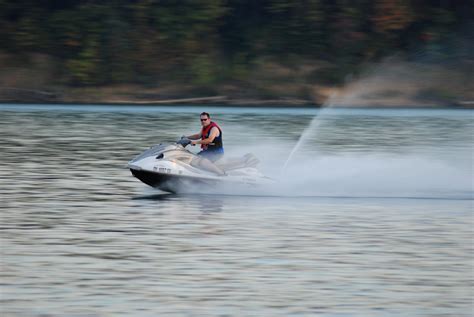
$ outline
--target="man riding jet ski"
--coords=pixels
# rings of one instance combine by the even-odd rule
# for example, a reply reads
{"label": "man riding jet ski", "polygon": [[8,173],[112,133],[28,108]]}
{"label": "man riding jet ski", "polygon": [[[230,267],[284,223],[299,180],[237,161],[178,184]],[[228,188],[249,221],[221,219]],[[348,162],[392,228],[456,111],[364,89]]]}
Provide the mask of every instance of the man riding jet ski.
{"label": "man riding jet ski", "polygon": [[[203,111],[200,116],[202,128],[200,132],[189,136],[184,136],[175,144],[157,144],[134,159],[128,165],[133,175],[148,185],[170,192],[197,191],[201,192],[206,189],[212,189],[215,185],[225,183],[234,185],[238,184],[253,185],[267,183],[271,180],[257,170],[258,159],[250,153],[238,159],[223,159],[224,150],[223,145],[222,130],[215,122],[211,121],[209,113]],[[195,154],[185,149],[188,144],[200,144],[202,149],[199,153]]]}
{"label": "man riding jet ski", "polygon": [[274,183],[271,179],[265,176],[256,169],[259,160],[254,155],[249,153],[240,158],[228,159],[220,158],[213,163],[206,158],[188,151],[185,147],[192,142],[187,138],[183,137],[177,143],[172,143],[155,145],[138,156],[128,163],[128,167],[134,176],[146,184],[164,191],[175,193],[184,192],[201,192],[205,189],[213,190],[221,187],[221,185],[231,185],[233,189],[237,185],[246,187],[251,186],[255,186]]}

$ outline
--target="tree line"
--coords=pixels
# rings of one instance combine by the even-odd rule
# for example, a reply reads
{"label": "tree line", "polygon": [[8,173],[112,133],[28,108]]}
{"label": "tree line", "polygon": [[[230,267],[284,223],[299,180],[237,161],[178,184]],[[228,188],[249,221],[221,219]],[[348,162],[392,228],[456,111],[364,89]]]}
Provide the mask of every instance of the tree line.
{"label": "tree line", "polygon": [[203,85],[242,80],[263,59],[271,59],[283,64],[297,64],[303,61],[317,61],[329,66],[319,69],[313,80],[336,84],[346,74],[364,63],[376,60],[393,52],[415,52],[421,45],[438,58],[448,58],[459,55],[453,34],[464,28],[472,18],[472,2],[467,0],[361,0],[357,1],[337,0],[138,0],[131,1],[109,0],[20,0],[14,1],[0,0],[0,50],[15,57],[20,62],[33,53],[47,54],[54,60],[54,71],[57,82],[67,85],[104,85],[120,83],[134,83],[149,85],[164,82],[180,82]]}

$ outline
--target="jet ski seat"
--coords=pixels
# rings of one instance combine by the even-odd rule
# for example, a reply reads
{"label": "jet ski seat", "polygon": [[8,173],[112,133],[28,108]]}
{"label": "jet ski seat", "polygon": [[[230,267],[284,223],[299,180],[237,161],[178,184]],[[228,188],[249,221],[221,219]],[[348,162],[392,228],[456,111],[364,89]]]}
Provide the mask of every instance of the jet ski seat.
{"label": "jet ski seat", "polygon": [[258,165],[259,161],[257,157],[250,153],[246,153],[243,157],[239,158],[223,158],[215,162],[215,166],[216,165],[223,170],[226,171],[237,169],[245,167],[250,167],[254,168]]}

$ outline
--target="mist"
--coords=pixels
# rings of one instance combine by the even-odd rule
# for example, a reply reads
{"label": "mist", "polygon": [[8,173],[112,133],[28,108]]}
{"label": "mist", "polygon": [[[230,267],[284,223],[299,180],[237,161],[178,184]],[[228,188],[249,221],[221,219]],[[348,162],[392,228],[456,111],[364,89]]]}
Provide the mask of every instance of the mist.
{"label": "mist", "polygon": [[[463,127],[457,126],[456,118],[451,119],[443,110],[389,109],[350,109],[359,106],[402,106],[433,107],[443,101],[437,96],[429,96],[430,91],[442,88],[452,91],[459,90],[459,96],[465,96],[470,80],[464,81],[464,85],[457,87],[452,86],[462,81],[462,74],[458,70],[450,72],[453,65],[435,63],[428,65],[419,62],[427,56],[420,54],[418,60],[407,62],[396,56],[388,58],[355,77],[349,76],[346,85],[338,92],[333,94],[307,125],[300,127],[299,138],[290,140],[282,135],[273,135],[244,146],[262,160],[260,169],[275,180],[275,184],[262,189],[259,194],[286,196],[315,196],[445,198],[471,199],[473,192],[472,136],[466,144],[465,137],[474,133],[472,123]],[[261,137],[266,132],[257,130],[252,133]],[[249,194],[244,189],[236,194]],[[464,115],[473,116],[468,111]],[[232,193],[237,193],[233,187]]]}

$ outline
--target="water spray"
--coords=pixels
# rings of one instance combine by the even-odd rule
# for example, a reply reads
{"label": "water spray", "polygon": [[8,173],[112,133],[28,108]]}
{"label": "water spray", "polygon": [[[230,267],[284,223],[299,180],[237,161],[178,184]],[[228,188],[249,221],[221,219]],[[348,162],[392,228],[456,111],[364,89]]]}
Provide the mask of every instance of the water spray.
{"label": "water spray", "polygon": [[310,134],[310,132],[316,130],[320,125],[322,121],[320,119],[325,110],[331,107],[334,103],[332,102],[337,94],[333,93],[330,96],[327,101],[323,104],[321,108],[315,116],[311,121],[309,125],[303,132],[295,145],[289,155],[283,166],[282,170],[284,173],[289,163],[292,159],[295,154],[300,148],[305,141],[306,141]]}

